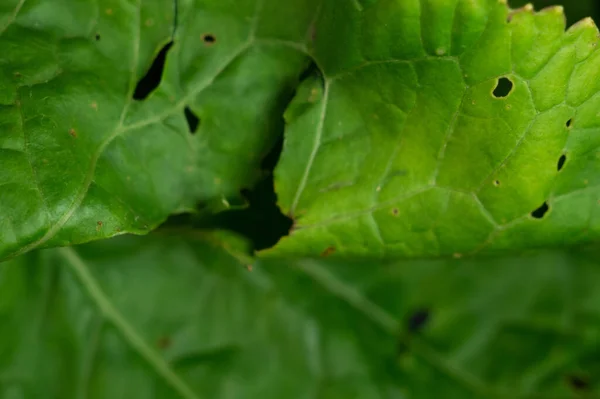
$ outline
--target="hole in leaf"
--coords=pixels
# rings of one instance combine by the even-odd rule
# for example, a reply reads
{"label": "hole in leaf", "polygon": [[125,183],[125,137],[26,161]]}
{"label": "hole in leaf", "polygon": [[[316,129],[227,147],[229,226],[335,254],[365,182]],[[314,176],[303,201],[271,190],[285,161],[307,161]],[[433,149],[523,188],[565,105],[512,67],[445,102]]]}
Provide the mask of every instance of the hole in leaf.
{"label": "hole in leaf", "polygon": [[590,384],[589,379],[585,376],[573,374],[574,375],[571,375],[567,376],[567,381],[569,385],[573,390],[578,391],[585,391],[589,389],[590,388]]}
{"label": "hole in leaf", "polygon": [[415,333],[421,331],[426,325],[430,319],[431,314],[428,309],[422,308],[424,309],[419,309],[415,311],[410,315],[408,320],[407,327],[410,332]]}
{"label": "hole in leaf", "polygon": [[170,42],[162,48],[153,61],[151,66],[146,74],[138,83],[134,91],[133,98],[136,100],[143,100],[149,96],[158,86],[162,78],[166,56],[169,50],[172,46],[174,42]]}
{"label": "hole in leaf", "polygon": [[197,116],[190,108],[186,106],[184,109],[184,113],[188,126],[190,133],[195,134],[198,128],[200,121],[200,120]]}
{"label": "hole in leaf", "polygon": [[568,121],[567,119],[566,126],[568,128],[570,128],[572,124],[573,120],[571,117]]}
{"label": "hole in leaf", "polygon": [[202,35],[202,39],[205,44],[208,45],[214,45],[212,44],[216,43],[216,37],[212,34],[209,33]]}
{"label": "hole in leaf", "polygon": [[102,38],[101,37],[100,34],[96,33],[95,36],[95,40],[98,41]]}
{"label": "hole in leaf", "polygon": [[545,203],[531,213],[531,216],[537,219],[542,219],[546,214],[549,210],[549,206],[547,202],[543,202]]}
{"label": "hole in leaf", "polygon": [[499,180],[495,180],[494,183],[494,185],[498,187],[499,185],[500,187],[500,181]]}
{"label": "hole in leaf", "polygon": [[559,159],[557,166],[557,170],[560,171],[563,167],[567,159],[565,154],[563,154]]}
{"label": "hole in leaf", "polygon": [[501,77],[503,78],[499,78],[496,86],[493,92],[494,97],[499,98],[503,98],[507,97],[510,93],[513,87],[513,84],[511,80],[505,77]]}

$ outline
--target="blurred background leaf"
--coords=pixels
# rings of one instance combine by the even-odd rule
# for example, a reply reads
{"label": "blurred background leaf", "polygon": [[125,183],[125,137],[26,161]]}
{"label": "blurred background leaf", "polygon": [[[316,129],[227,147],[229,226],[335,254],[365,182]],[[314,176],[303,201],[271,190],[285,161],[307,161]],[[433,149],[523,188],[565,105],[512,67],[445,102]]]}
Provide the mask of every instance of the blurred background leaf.
{"label": "blurred background leaf", "polygon": [[194,232],[181,236],[157,234],[147,237],[123,237],[79,247],[35,252],[0,266],[0,398],[214,398],[362,398],[567,398],[579,393],[600,396],[600,290],[599,249],[536,253],[517,258],[411,262],[380,264],[304,260],[289,264],[271,262],[248,265],[244,241],[228,236]]}

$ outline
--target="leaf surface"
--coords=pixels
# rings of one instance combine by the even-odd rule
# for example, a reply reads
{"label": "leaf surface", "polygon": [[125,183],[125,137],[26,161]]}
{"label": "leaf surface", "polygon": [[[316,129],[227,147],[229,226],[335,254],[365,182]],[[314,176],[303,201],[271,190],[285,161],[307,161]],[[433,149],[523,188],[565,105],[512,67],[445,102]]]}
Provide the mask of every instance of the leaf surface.
{"label": "leaf surface", "polygon": [[[307,61],[303,48],[315,7],[303,0],[303,7],[294,7],[294,20],[291,24],[280,19],[281,13],[290,13],[287,7],[276,1],[159,1],[133,0],[87,1],[8,0],[0,5],[0,190],[0,259],[17,255],[34,248],[73,244],[129,232],[146,233],[172,213],[193,210],[198,203],[211,209],[226,208],[239,199],[240,189],[250,187],[261,174],[260,161],[272,146],[282,125],[281,114]],[[161,57],[167,59],[161,71]]]}
{"label": "leaf surface", "polygon": [[3,398],[42,397],[50,399],[130,397],[171,399],[180,398],[363,398],[564,398],[576,393],[598,395],[600,370],[597,336],[600,332],[597,286],[600,282],[598,251],[561,252],[552,251],[515,258],[451,261],[416,261],[388,264],[305,261],[290,264],[259,262],[248,272],[244,243],[225,236],[198,234],[184,236],[157,234],[142,238],[124,237],[73,248],[36,251],[0,265],[0,393]]}
{"label": "leaf surface", "polygon": [[502,0],[405,0],[399,1],[324,3],[315,26],[311,51],[324,76],[305,81],[287,112],[286,142],[276,173],[276,188],[283,211],[295,218],[294,230],[267,254],[408,257],[460,256],[481,252],[496,253],[598,240],[600,233],[600,145],[598,32],[591,19],[585,19],[566,30],[561,7],[534,12],[531,6],[511,11]]}

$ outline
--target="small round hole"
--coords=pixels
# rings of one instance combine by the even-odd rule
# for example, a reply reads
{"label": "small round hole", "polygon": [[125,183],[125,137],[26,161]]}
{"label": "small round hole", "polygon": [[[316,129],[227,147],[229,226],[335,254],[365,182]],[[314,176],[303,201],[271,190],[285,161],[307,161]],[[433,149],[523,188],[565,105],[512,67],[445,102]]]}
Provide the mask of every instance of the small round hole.
{"label": "small round hole", "polygon": [[207,33],[202,36],[202,39],[206,45],[211,45],[215,43],[216,41],[216,37],[212,34]]}
{"label": "small round hole", "polygon": [[502,77],[498,79],[497,84],[493,92],[493,96],[497,98],[503,98],[507,97],[510,93],[513,87],[513,82],[509,79],[505,77]]}

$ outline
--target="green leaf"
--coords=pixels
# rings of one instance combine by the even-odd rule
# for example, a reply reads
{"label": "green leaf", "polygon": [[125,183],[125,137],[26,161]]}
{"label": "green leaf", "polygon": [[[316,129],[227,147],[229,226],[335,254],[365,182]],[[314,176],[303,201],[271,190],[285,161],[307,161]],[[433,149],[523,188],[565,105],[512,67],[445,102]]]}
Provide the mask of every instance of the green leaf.
{"label": "green leaf", "polygon": [[[282,126],[281,114],[307,61],[303,46],[315,10],[310,1],[301,1],[303,7],[290,7],[276,1],[151,1],[133,0],[87,1],[7,0],[0,5],[0,126],[0,259],[17,255],[34,248],[74,244],[127,232],[145,233],[164,220],[169,214],[193,209],[199,201],[209,208],[225,207],[260,176],[260,160],[272,146]],[[134,99],[138,82],[146,75],[158,53],[172,41],[160,85],[143,100]],[[191,133],[186,125],[185,113],[199,117],[198,131]],[[292,23],[281,17],[294,15]]]}
{"label": "green leaf", "polygon": [[531,6],[511,11],[502,0],[404,0],[371,2],[365,1],[325,2],[314,27],[311,51],[324,76],[305,81],[287,112],[286,140],[275,182],[282,210],[295,218],[294,230],[266,255],[320,255],[402,257],[461,256],[480,252],[495,253],[592,241],[600,239],[600,116],[600,57],[598,31],[589,18],[565,30],[565,19],[559,6],[535,13]]}
{"label": "green leaf", "polygon": [[598,251],[549,252],[517,258],[473,261],[417,261],[385,265],[358,263],[328,263],[306,260],[287,265],[261,262],[247,270],[244,243],[226,236],[198,233],[185,236],[155,234],[144,238],[124,237],[79,247],[33,252],[0,266],[0,396],[50,399],[135,397],[140,398],[307,398],[476,398],[571,398],[574,380],[583,394],[600,394],[598,353],[600,285]]}

